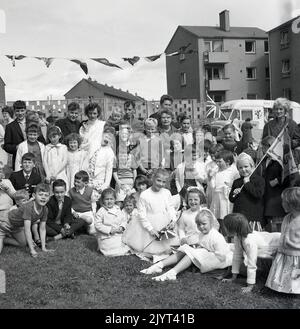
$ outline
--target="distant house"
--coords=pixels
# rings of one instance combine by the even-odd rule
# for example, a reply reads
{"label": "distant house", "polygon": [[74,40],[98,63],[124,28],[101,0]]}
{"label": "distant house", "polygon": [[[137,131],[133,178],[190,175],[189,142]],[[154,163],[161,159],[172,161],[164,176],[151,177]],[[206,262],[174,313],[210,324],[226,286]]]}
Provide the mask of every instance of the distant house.
{"label": "distant house", "polygon": [[[120,89],[117,89],[112,86],[109,86],[105,84],[102,84],[90,78],[86,79],[82,79],[64,95],[69,104],[70,101],[76,101],[80,103],[86,104],[91,101],[98,102],[104,109],[104,115],[106,120],[114,107],[123,107],[125,100],[131,100],[140,103],[145,101],[144,99],[136,94],[134,95],[126,91],[126,92]],[[138,112],[136,116],[140,116]]]}
{"label": "distant house", "polygon": [[0,76],[0,106],[4,106],[6,104],[5,91],[5,84],[2,78]]}
{"label": "distant house", "polygon": [[[300,35],[298,26],[300,19],[300,15],[274,28],[268,32],[269,36],[270,60],[271,93],[272,99],[275,99],[279,97],[285,97],[296,102],[300,102],[300,58],[299,54],[300,50]],[[295,23],[296,31],[292,28]]]}
{"label": "distant house", "polygon": [[166,63],[168,93],[176,99],[196,99],[200,102],[206,101],[206,92],[216,103],[234,99],[265,99],[270,97],[269,82],[269,67],[268,36],[266,32],[256,27],[231,27],[229,23],[229,10],[224,10],[219,14],[220,26],[178,26],[166,49],[166,54],[175,54],[175,56],[166,56]]}

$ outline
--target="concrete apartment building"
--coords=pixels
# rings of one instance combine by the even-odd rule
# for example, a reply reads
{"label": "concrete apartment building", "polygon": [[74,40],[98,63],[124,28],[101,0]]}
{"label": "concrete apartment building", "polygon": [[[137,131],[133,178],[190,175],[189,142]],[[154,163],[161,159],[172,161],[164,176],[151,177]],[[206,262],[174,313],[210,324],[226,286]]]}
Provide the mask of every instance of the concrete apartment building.
{"label": "concrete apartment building", "polygon": [[[271,91],[271,98],[275,99],[279,97],[285,97],[296,102],[300,102],[300,30],[298,26],[300,20],[300,16],[299,16],[284,23],[268,32],[269,38],[270,60]],[[293,31],[292,25],[295,25],[296,29]]]}
{"label": "concrete apartment building", "polygon": [[[173,36],[165,50],[166,54],[172,54],[179,50],[180,54],[176,56],[166,56],[166,63],[168,93],[176,99],[196,99],[202,102],[206,101],[206,91],[215,102],[222,102],[235,99],[269,99],[270,95],[269,78],[269,64],[268,37],[266,32],[258,28],[252,27],[231,27],[229,20],[229,10],[224,10],[219,15],[220,27],[206,26],[179,26]],[[189,45],[186,51],[182,51],[182,47]],[[194,51],[189,54],[189,50]]]}

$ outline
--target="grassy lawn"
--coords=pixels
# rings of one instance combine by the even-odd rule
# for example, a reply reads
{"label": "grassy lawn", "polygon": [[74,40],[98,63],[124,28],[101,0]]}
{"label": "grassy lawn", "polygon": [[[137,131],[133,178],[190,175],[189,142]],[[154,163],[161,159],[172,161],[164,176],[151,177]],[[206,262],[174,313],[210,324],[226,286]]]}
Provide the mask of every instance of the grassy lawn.
{"label": "grassy lawn", "polygon": [[139,270],[150,265],[133,256],[106,258],[96,251],[96,242],[94,237],[83,235],[73,240],[67,240],[49,243],[49,247],[56,249],[53,255],[39,253],[39,257],[35,259],[31,258],[28,252],[12,247],[5,247],[0,257],[0,268],[6,272],[6,294],[0,294],[0,309],[7,308],[99,308],[104,309],[117,308],[121,309],[130,308],[144,309],[185,308],[203,309],[212,308],[237,308],[250,309],[254,308],[273,309],[300,309],[300,298],[286,295],[277,294],[264,287],[265,276],[259,275],[257,286],[253,294],[243,295],[240,290],[244,280],[231,285],[223,283],[213,278],[213,274],[201,274],[192,270],[182,273],[175,282],[153,282],[150,277],[140,274]]}

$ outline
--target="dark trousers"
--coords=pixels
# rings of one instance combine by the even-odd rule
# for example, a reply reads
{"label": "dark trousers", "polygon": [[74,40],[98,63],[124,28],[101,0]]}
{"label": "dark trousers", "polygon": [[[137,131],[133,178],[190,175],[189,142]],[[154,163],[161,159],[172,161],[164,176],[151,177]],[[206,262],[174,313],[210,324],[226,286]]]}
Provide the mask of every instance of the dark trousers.
{"label": "dark trousers", "polygon": [[[46,225],[46,235],[52,237],[56,236],[56,235],[60,234],[61,230],[63,227],[63,225],[62,224],[58,224],[54,222],[47,222]],[[82,228],[87,226],[86,222],[83,220],[79,218],[77,219],[73,219],[73,221],[74,222],[70,223],[71,228],[70,229],[70,234],[72,234],[76,232]]]}

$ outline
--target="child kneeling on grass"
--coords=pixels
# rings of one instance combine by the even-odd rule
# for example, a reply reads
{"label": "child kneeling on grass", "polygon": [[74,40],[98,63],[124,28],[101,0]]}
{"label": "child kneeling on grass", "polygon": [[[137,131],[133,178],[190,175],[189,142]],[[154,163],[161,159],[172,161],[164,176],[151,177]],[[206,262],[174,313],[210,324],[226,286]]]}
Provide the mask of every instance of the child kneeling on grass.
{"label": "child kneeling on grass", "polygon": [[46,225],[48,210],[46,205],[50,197],[50,186],[46,184],[41,183],[37,185],[33,194],[34,200],[29,201],[18,208],[14,209],[9,212],[7,221],[1,222],[0,229],[0,250],[2,249],[4,236],[9,233],[12,235],[13,245],[23,247],[27,244],[29,248],[32,257],[37,257],[37,253],[35,250],[34,243],[32,238],[31,227],[33,225],[38,225],[39,221],[39,230],[41,242],[41,249],[46,252],[51,251],[46,248]]}
{"label": "child kneeling on grass", "polygon": [[125,229],[127,224],[127,220],[124,215],[120,208],[115,204],[116,200],[116,195],[115,191],[111,188],[107,188],[102,192],[101,197],[101,202],[102,206],[97,213],[95,219],[95,226],[98,244],[98,248],[104,256],[120,256],[125,255],[129,253],[129,249],[122,241],[122,234]]}
{"label": "child kneeling on grass", "polygon": [[195,220],[199,233],[198,243],[196,248],[185,244],[177,249],[178,252],[142,271],[141,272],[145,274],[150,274],[161,273],[164,268],[171,265],[176,264],[175,266],[167,272],[159,276],[153,278],[153,280],[158,281],[176,280],[177,274],[187,269],[193,264],[200,269],[201,273],[205,273],[217,269],[223,269],[231,265],[232,261],[232,251],[230,250],[230,246],[225,240],[222,234],[217,231],[214,227],[215,223],[215,218],[209,209],[203,209],[198,212]]}

